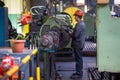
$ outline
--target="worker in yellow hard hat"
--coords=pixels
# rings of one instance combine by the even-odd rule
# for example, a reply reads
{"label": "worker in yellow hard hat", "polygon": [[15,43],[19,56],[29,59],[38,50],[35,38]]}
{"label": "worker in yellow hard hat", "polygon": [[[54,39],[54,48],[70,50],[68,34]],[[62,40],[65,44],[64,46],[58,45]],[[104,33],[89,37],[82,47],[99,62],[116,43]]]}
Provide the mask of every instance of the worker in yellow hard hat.
{"label": "worker in yellow hard hat", "polygon": [[76,65],[75,64],[76,68],[76,72],[71,75],[73,76],[69,77],[73,79],[78,79],[79,77],[79,80],[82,80],[83,73],[82,69],[83,71],[83,64],[82,51],[84,47],[86,34],[85,32],[86,26],[84,22],[82,20],[83,15],[84,17],[84,12],[81,10],[76,10],[74,14],[75,18],[75,19],[77,22],[73,31],[72,38],[72,42],[71,46],[72,46],[74,52]]}

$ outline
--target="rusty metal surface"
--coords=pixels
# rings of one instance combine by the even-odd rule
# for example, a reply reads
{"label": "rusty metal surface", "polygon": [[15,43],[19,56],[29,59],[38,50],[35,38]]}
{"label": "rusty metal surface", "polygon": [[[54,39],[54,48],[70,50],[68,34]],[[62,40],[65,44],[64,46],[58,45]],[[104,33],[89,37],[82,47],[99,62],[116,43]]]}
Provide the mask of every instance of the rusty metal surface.
{"label": "rusty metal surface", "polygon": [[40,36],[40,41],[39,39],[40,47],[44,48],[42,49],[47,49],[53,47],[51,48],[57,49],[55,48],[60,49],[61,49],[65,47],[66,47],[70,40],[70,37],[69,32],[70,28],[69,28],[64,20],[62,20],[62,21],[56,18],[51,17],[49,18],[48,19],[43,25],[40,30],[40,34],[39,32]]}
{"label": "rusty metal surface", "polygon": [[50,31],[48,32],[42,36],[41,36],[39,41],[40,43],[40,47],[41,47],[46,50],[47,49],[52,47],[53,46],[57,48],[58,48],[59,44],[59,34],[57,32],[53,31]]}

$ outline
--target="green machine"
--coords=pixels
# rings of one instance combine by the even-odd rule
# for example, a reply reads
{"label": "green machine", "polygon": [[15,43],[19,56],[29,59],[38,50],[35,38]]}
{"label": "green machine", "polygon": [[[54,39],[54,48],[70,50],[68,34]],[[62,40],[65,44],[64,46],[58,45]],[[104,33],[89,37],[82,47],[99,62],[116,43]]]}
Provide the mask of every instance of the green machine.
{"label": "green machine", "polygon": [[120,39],[120,18],[115,16],[116,17],[111,16],[110,12],[110,8],[109,5],[105,4],[107,5],[98,5],[97,8],[97,66],[99,71],[101,72],[105,71],[115,73],[119,73],[120,71],[120,64],[119,60],[120,54],[120,41],[119,43]]}
{"label": "green machine", "polygon": [[87,38],[93,41],[97,40],[96,39],[96,34],[95,31],[96,33],[96,28],[95,23],[96,17],[92,16],[91,17],[89,13],[86,13],[84,17],[84,21],[86,25],[86,34]]}
{"label": "green machine", "polygon": [[91,41],[96,42],[96,24],[95,26],[96,20],[96,0],[86,0],[86,6],[88,10],[86,12],[86,8],[83,9],[85,9],[84,12],[85,10],[84,21],[86,25],[86,39]]}
{"label": "green machine", "polygon": [[68,27],[69,23],[67,22],[70,22],[66,19],[70,18],[65,14],[63,15],[56,15],[55,17],[51,16],[47,18],[46,22],[41,26],[39,34],[40,37],[38,42],[39,46],[39,50],[44,59],[44,71],[43,73],[45,77],[44,76],[44,80],[48,80],[57,78],[56,74],[57,72],[56,73],[55,62],[55,56],[58,50],[59,50],[66,47],[69,44],[70,40],[69,30],[72,30]]}

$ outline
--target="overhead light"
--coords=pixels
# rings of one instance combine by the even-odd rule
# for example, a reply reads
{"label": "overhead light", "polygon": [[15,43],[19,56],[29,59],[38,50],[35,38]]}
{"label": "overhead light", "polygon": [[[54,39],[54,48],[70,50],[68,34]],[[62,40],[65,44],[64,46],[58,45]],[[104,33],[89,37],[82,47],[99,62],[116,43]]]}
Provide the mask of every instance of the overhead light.
{"label": "overhead light", "polygon": [[120,0],[114,0],[114,4],[120,4]]}
{"label": "overhead light", "polygon": [[76,0],[76,5],[79,6],[84,5],[85,4],[85,0]]}

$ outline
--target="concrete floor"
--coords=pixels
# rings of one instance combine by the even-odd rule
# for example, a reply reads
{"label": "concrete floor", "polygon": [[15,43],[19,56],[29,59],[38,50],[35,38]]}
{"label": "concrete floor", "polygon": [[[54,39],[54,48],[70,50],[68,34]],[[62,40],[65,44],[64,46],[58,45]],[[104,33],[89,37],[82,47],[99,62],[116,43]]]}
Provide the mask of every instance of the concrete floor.
{"label": "concrete floor", "polygon": [[[57,71],[62,79],[61,80],[74,80],[69,78],[71,77],[69,76],[73,75],[71,74],[75,72],[75,62],[73,61],[65,61],[67,62],[60,61],[62,62],[58,61],[60,62],[56,62],[56,67]],[[89,80],[88,75],[88,68],[91,67],[96,67],[96,57],[83,57],[83,63],[84,61],[83,66],[83,80]],[[40,67],[41,65],[41,71],[43,71],[43,66],[41,63]],[[57,79],[59,80],[61,79]]]}
{"label": "concrete floor", "polygon": [[[75,62],[73,61],[71,62],[57,62],[56,66],[59,74],[61,75],[62,79],[63,80],[71,80],[70,77],[72,74],[73,73],[75,72]],[[83,66],[83,80],[89,80],[88,77],[88,68],[91,67],[96,67],[96,58],[94,57],[83,57],[83,63],[84,61]]]}

